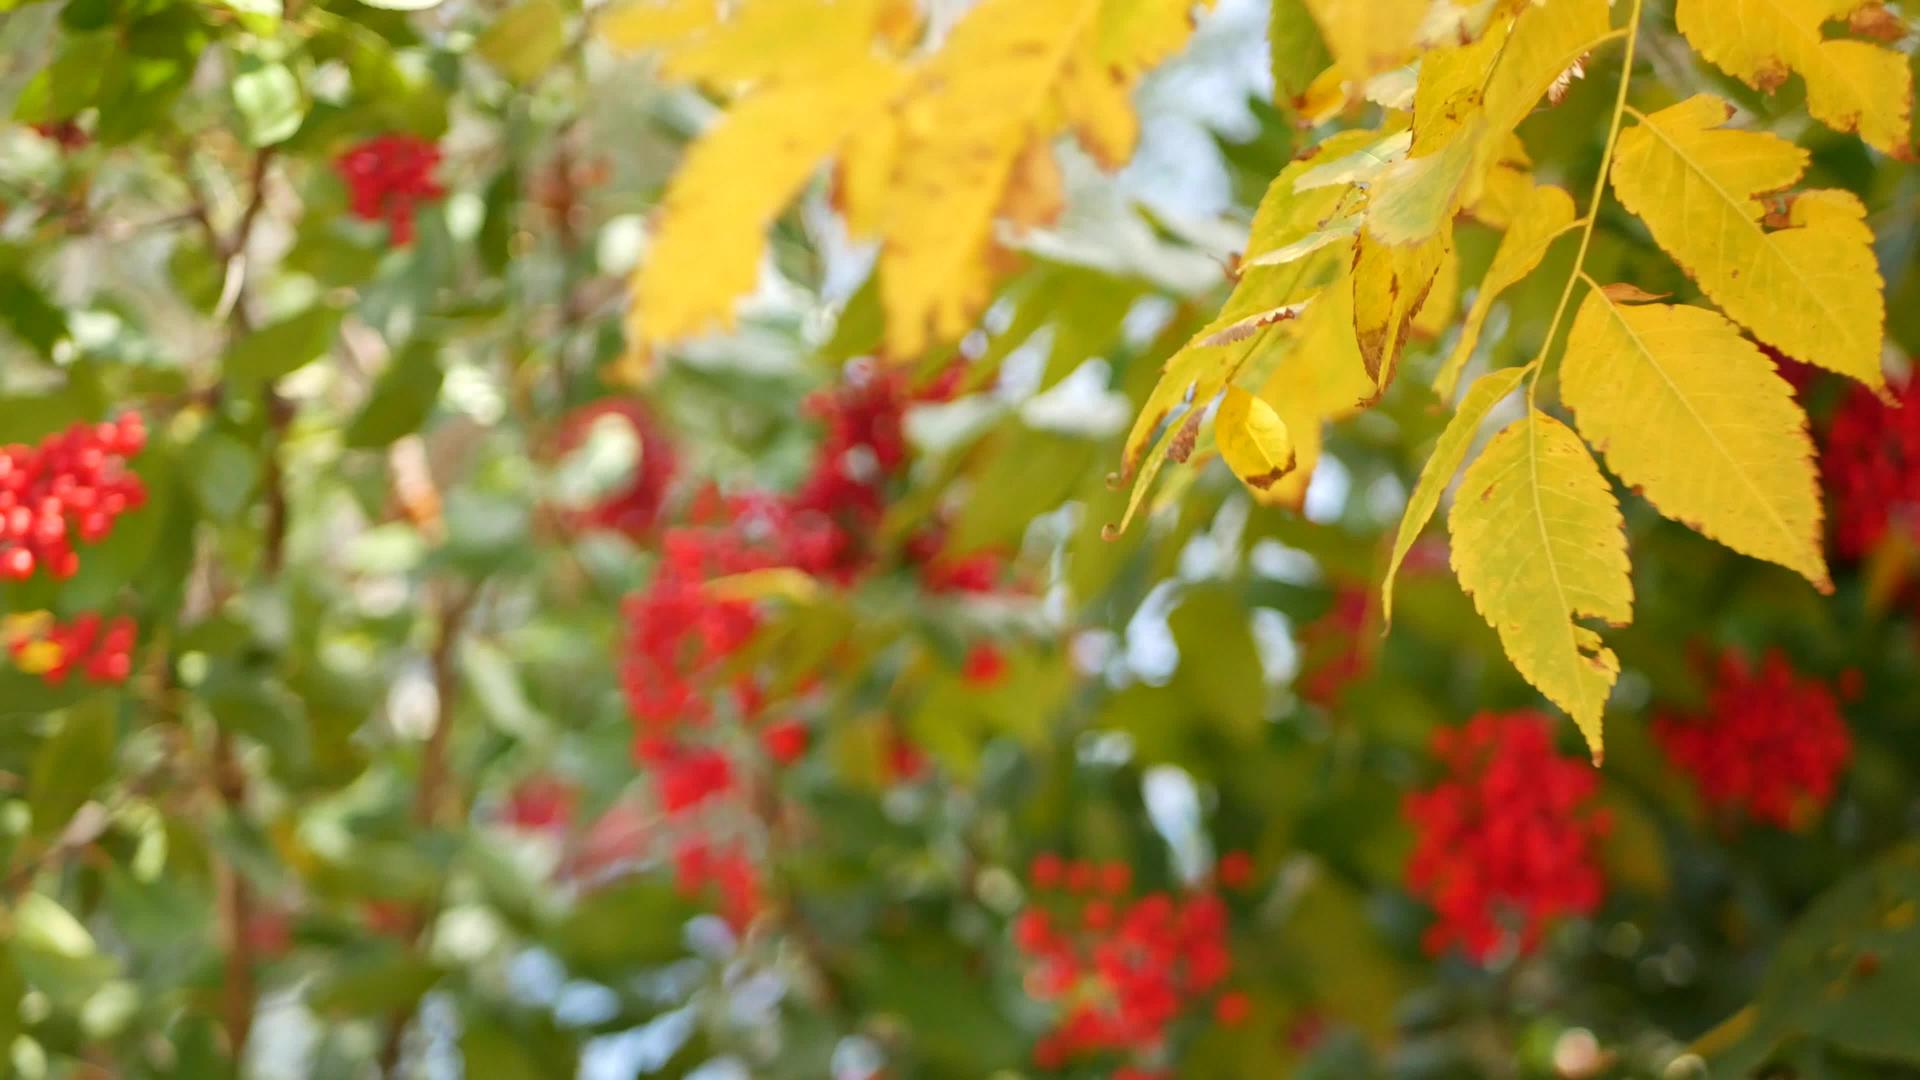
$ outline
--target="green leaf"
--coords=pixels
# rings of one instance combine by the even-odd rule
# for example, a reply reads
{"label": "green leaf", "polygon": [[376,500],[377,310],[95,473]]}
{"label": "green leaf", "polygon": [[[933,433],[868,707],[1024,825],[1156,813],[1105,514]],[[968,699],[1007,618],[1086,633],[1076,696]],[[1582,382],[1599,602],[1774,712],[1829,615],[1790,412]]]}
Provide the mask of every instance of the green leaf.
{"label": "green leaf", "polygon": [[475,42],[475,51],[513,82],[524,85],[533,81],[545,72],[564,51],[566,44],[565,26],[566,12],[558,0],[526,0],[506,11]]}
{"label": "green leaf", "polygon": [[254,449],[225,431],[216,428],[207,430],[187,448],[185,466],[197,500],[208,516],[223,521],[232,521],[248,506],[261,475],[261,461]]}
{"label": "green leaf", "polygon": [[347,447],[360,449],[383,447],[419,429],[429,416],[438,398],[444,377],[437,341],[416,339],[397,354],[376,384],[369,399],[345,430],[344,442]]}
{"label": "green leaf", "polygon": [[335,340],[342,314],[339,309],[320,304],[243,336],[230,347],[225,358],[224,369],[228,377],[246,380],[271,381],[293,372],[321,356]]}
{"label": "green leaf", "polygon": [[1269,23],[1270,64],[1277,96],[1284,100],[1297,98],[1319,73],[1327,68],[1332,60],[1316,23],[1302,0],[1272,0]]}
{"label": "green leaf", "polygon": [[59,52],[54,61],[33,77],[21,91],[14,108],[15,118],[24,123],[34,124],[62,121],[99,102],[114,85],[113,81],[126,67],[126,58],[114,35],[107,33],[69,35],[62,40]]}
{"label": "green leaf", "polygon": [[263,61],[255,57],[241,56],[231,83],[232,98],[242,120],[242,132],[249,145],[256,147],[270,146],[286,140],[298,129],[304,117],[305,103],[299,80],[285,64]]}
{"label": "green leaf", "polygon": [[630,977],[636,969],[655,967],[684,956],[683,926],[699,910],[672,885],[659,879],[632,879],[587,895],[550,932],[549,945],[575,971],[590,977]]}
{"label": "green leaf", "polygon": [[321,979],[308,994],[307,1004],[316,1011],[364,1016],[385,1014],[413,1006],[439,981],[442,972],[416,953],[397,942],[382,941],[348,955],[340,965]]}
{"label": "green leaf", "polygon": [[68,326],[63,310],[48,300],[44,293],[24,275],[16,270],[8,268],[0,271],[0,321],[17,337],[46,359],[52,359],[55,346],[68,335]]}
{"label": "green leaf", "polygon": [[43,836],[55,835],[64,828],[76,810],[112,776],[115,757],[116,708],[112,696],[97,695],[66,711],[59,730],[42,746],[34,762],[29,787],[29,799],[35,832]]}
{"label": "green leaf", "polygon": [[1920,852],[1907,845],[1839,883],[1813,903],[1780,941],[1755,1002],[1703,1037],[1692,1047],[1714,1066],[1714,1076],[1749,1076],[1789,1040],[1811,1037],[1852,1053],[1884,1061],[1920,1064],[1920,1026],[1913,1023],[1915,1001],[1920,999]]}

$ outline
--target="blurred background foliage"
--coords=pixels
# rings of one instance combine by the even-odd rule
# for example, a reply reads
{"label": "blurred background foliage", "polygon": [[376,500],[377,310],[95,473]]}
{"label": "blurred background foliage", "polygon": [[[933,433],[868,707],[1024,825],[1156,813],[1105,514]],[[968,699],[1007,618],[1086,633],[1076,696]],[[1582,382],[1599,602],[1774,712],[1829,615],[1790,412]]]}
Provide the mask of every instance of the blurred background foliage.
{"label": "blurred background foliage", "polygon": [[[1415,345],[1412,371],[1378,407],[1337,428],[1299,513],[1254,507],[1224,468],[1194,471],[1112,542],[1119,440],[1163,359],[1216,309],[1254,200],[1311,135],[1297,128],[1268,68],[1265,6],[1227,0],[1138,92],[1142,147],[1117,175],[1064,148],[1067,212],[1021,244],[976,330],[904,368],[906,457],[863,544],[891,553],[843,581],[751,573],[732,582],[760,620],[734,665],[771,687],[802,748],[761,755],[739,716],[720,717],[752,778],[693,817],[667,812],[620,680],[634,644],[621,605],[663,575],[662,520],[695,521],[702,495],[796,490],[827,437],[807,398],[872,381],[880,328],[870,252],[848,242],[823,180],[775,224],[769,262],[736,330],[647,358],[625,348],[626,276],[645,255],[648,211],[716,102],[602,46],[575,0],[0,0],[0,442],[25,443],[132,408],[153,434],[132,464],[148,494],[69,578],[0,583],[7,613],[132,615],[139,628],[130,678],[108,687],[0,664],[0,1070],[25,1077],[1076,1076],[1698,1076],[1915,1075],[1920,721],[1910,540],[1896,531],[1821,598],[1785,571],[1740,558],[1640,508],[1631,510],[1639,620],[1615,642],[1626,669],[1608,715],[1604,904],[1484,963],[1420,948],[1431,914],[1403,882],[1416,831],[1402,799],[1435,779],[1429,738],[1481,711],[1538,708],[1430,544],[1417,551],[1388,636],[1373,592],[1407,489],[1446,415],[1424,382],[1446,338]],[[1151,1052],[1047,1063],[1034,1050],[1058,1020],[1014,934],[1042,854],[1130,866],[1139,890],[1206,891],[1228,852],[1251,861],[1227,902],[1233,1007],[1185,1009]],[[1713,813],[1650,735],[1656,713],[1704,707],[1718,652],[1782,650],[1803,675],[1842,686],[1853,757],[1830,802],[1786,829]],[[1815,184],[1858,191],[1874,213],[1895,342],[1920,344],[1915,175],[1800,119],[1793,90],[1764,99],[1675,52],[1652,61],[1675,96],[1708,87],[1810,141]],[[437,146],[431,178],[405,208],[412,238],[358,210],[342,154],[387,134]],[[1590,87],[1521,131],[1544,177],[1585,184],[1598,160],[1608,88]],[[1566,268],[1553,261],[1498,305],[1500,364],[1535,348]],[[1610,216],[1596,237],[1593,273],[1653,289],[1683,284]],[[753,901],[737,911],[684,865],[700,841],[746,836]],[[990,556],[991,588],[936,591],[904,551],[927,532],[950,557]],[[669,452],[677,465],[635,522],[593,514]],[[1462,281],[1478,281],[1498,234],[1461,226]],[[643,419],[599,423],[609,400]]]}

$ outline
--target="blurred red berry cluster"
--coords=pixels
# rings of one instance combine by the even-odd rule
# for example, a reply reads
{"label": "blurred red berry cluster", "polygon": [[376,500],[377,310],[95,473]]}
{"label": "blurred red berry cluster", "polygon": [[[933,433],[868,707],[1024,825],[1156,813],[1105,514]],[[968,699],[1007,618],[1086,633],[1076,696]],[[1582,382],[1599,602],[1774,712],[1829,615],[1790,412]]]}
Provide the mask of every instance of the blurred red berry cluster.
{"label": "blurred red berry cluster", "polygon": [[[697,814],[756,782],[763,769],[785,767],[803,758],[812,738],[803,714],[818,679],[774,687],[739,656],[763,624],[758,603],[713,587],[716,580],[759,571],[790,570],[842,587],[897,566],[915,568],[928,591],[991,591],[1003,578],[1000,559],[976,554],[947,559],[936,531],[889,552],[879,541],[882,521],[910,455],[903,428],[906,409],[929,395],[912,393],[903,374],[854,366],[841,384],[808,400],[807,411],[825,430],[805,479],[791,492],[750,491],[725,496],[710,488],[693,497],[681,520],[658,532],[659,559],[649,586],[625,599],[620,678],[635,727],[634,755],[652,777],[683,888],[717,887],[729,911],[745,916],[755,867],[737,841],[719,843]],[[674,478],[673,449],[643,415],[610,405],[632,420],[643,442],[641,474],[615,507],[595,511],[591,525],[622,528],[660,517]],[[1001,679],[1006,659],[984,643],[968,654],[962,675],[981,686]],[[918,752],[895,734],[886,756],[895,778],[909,779],[922,768]],[[736,727],[757,731],[757,757],[731,735]]]}
{"label": "blurred red berry cluster", "polygon": [[607,494],[586,509],[566,515],[575,529],[603,529],[638,538],[649,535],[664,512],[678,465],[677,451],[660,426],[639,402],[629,399],[605,399],[570,412],[560,423],[557,450],[563,455],[581,448],[598,424],[610,418],[627,424],[637,442],[638,456],[626,486]]}
{"label": "blurred red berry cluster", "polygon": [[1744,656],[1729,652],[1718,658],[1716,682],[1705,713],[1697,715],[1666,714],[1655,719],[1652,733],[1667,755],[1690,779],[1710,806],[1782,828],[1801,826],[1825,809],[1851,756],[1851,738],[1835,696],[1824,683],[1799,676],[1781,651],[1769,651],[1757,669]]}
{"label": "blurred red berry cluster", "polygon": [[1057,1006],[1053,1023],[1034,1048],[1034,1063],[1042,1069],[1059,1069],[1100,1059],[1118,1059],[1113,1075],[1149,1079],[1169,1075],[1146,1067],[1164,1054],[1171,1027],[1208,1001],[1217,1022],[1234,1025],[1246,1019],[1251,1004],[1242,992],[1222,989],[1232,974],[1233,956],[1228,943],[1228,909],[1217,893],[1204,887],[1176,894],[1160,891],[1134,895],[1131,866],[1121,862],[1095,864],[1044,853],[1034,859],[1028,875],[1038,903],[1020,913],[1014,925],[1014,941],[1029,965],[1025,984],[1031,997]]}
{"label": "blurred red berry cluster", "polygon": [[1335,593],[1332,605],[1325,614],[1303,627],[1300,634],[1301,674],[1298,683],[1299,692],[1304,699],[1326,706],[1332,705],[1345,687],[1363,677],[1371,667],[1373,658],[1363,634],[1368,620],[1372,593],[1367,587],[1342,586]]}
{"label": "blurred red berry cluster", "polygon": [[136,623],[127,615],[106,619],[90,612],[63,623],[43,614],[7,617],[3,638],[10,658],[16,669],[39,676],[50,685],[62,685],[74,673],[96,684],[117,684],[125,681],[132,671],[132,651],[136,641]]}
{"label": "blurred red berry cluster", "polygon": [[442,158],[437,144],[405,133],[387,133],[359,142],[336,158],[336,169],[348,186],[351,212],[363,220],[387,222],[394,245],[409,245],[414,236],[414,216],[416,205],[441,199],[445,193],[433,175]]}
{"label": "blurred red berry cluster", "polygon": [[1920,543],[1920,380],[1914,380],[1899,392],[1897,405],[1888,405],[1863,386],[1853,385],[1829,422],[1820,454],[1836,551],[1842,558],[1859,558],[1871,552],[1891,532],[1897,532],[1911,542]]}
{"label": "blurred red berry cluster", "polygon": [[147,494],[139,477],[126,469],[126,459],[139,453],[148,437],[140,415],[127,411],[116,420],[95,425],[77,424],[32,446],[18,444],[0,447],[0,579],[24,580],[40,568],[57,578],[69,578],[79,570],[79,558],[73,548],[74,540],[91,545],[109,535],[119,515],[142,506]]}
{"label": "blurred red berry cluster", "polygon": [[1557,918],[1592,914],[1607,890],[1598,849],[1611,824],[1605,811],[1596,805],[1596,773],[1584,760],[1555,752],[1549,720],[1534,711],[1505,714],[1480,713],[1462,727],[1437,729],[1432,738],[1432,753],[1446,774],[1436,785],[1408,796],[1403,810],[1417,837],[1405,871],[1408,888],[1431,905],[1437,915],[1422,944],[1435,957],[1457,947],[1477,962],[1486,963],[1509,942],[1522,955],[1535,949],[1546,926]]}

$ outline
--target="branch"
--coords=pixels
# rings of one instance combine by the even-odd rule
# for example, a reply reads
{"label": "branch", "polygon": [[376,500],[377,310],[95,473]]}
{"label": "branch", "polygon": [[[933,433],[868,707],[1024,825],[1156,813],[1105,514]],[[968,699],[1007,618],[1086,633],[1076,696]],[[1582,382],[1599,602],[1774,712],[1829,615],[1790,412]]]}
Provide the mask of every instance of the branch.
{"label": "branch", "polygon": [[[443,789],[449,775],[447,760],[453,726],[453,709],[459,686],[455,651],[464,625],[479,597],[480,587],[475,585],[445,605],[441,613],[437,637],[429,659],[437,699],[433,721],[423,753],[420,775],[411,812],[415,829],[424,830],[437,823],[444,800]],[[392,1013],[377,1056],[379,1076],[391,1079],[396,1075],[406,1031],[412,1021],[416,1008],[411,1003]],[[411,914],[408,930],[409,947],[417,952],[424,943],[430,923],[428,910],[416,908]]]}

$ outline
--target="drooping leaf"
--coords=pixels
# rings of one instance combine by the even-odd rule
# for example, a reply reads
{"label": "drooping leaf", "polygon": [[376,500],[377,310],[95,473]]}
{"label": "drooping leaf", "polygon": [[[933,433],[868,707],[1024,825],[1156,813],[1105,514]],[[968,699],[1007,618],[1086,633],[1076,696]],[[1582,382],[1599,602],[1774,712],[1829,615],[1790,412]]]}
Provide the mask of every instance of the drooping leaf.
{"label": "drooping leaf", "polygon": [[1842,18],[1864,4],[1858,0],[1679,0],[1675,8],[1676,25],[1703,57],[1757,90],[1771,92],[1796,72],[1806,80],[1808,112],[1835,130],[1857,132],[1865,142],[1888,153],[1904,156],[1911,149],[1910,123],[1912,76],[1907,59],[1894,51],[1861,41],[1825,39],[1822,28],[1827,21]]}
{"label": "drooping leaf", "polygon": [[1884,306],[1881,281],[1862,204],[1849,192],[1830,190],[1806,191],[1793,199],[1784,228],[1768,231],[1761,194],[1782,190],[1798,180],[1807,165],[1807,152],[1772,134],[1721,128],[1731,112],[1725,102],[1710,95],[1700,95],[1645,118],[1644,122],[1622,132],[1611,178],[1620,202],[1646,222],[1655,239],[1728,315],[1789,356],[1851,376],[1877,389],[1885,385],[1880,368]]}
{"label": "drooping leaf", "polygon": [[1492,625],[1519,673],[1577,721],[1597,761],[1602,751],[1601,716],[1620,669],[1618,659],[1583,617],[1621,626],[1631,619],[1633,598],[1623,520],[1611,487],[1578,437],[1561,422],[1534,410],[1499,433],[1466,472],[1449,516],[1452,567],[1483,617]]}
{"label": "drooping leaf", "polygon": [[988,0],[969,11],[917,78],[900,107],[901,128],[879,266],[891,353],[916,356],[928,341],[957,338],[988,299],[993,277],[989,262],[996,218],[1019,178],[1018,161],[1030,143],[1067,129],[1102,163],[1111,167],[1129,157],[1138,130],[1128,98],[1137,77],[1182,46],[1191,29],[1190,6],[1177,0]]}
{"label": "drooping leaf", "polygon": [[1524,204],[1515,212],[1461,326],[1454,348],[1436,375],[1433,390],[1444,398],[1451,396],[1461,374],[1478,345],[1480,334],[1498,296],[1538,267],[1554,241],[1574,219],[1573,199],[1560,188],[1543,185],[1529,188]]}
{"label": "drooping leaf", "polygon": [[1422,468],[1405,508],[1382,585],[1383,617],[1391,621],[1394,582],[1401,565],[1435,511],[1446,488],[1460,468],[1483,421],[1496,406],[1511,394],[1531,370],[1529,366],[1503,369],[1484,375],[1469,388]]}
{"label": "drooping leaf", "polygon": [[1229,386],[1215,418],[1216,439],[1222,458],[1241,480],[1259,492],[1270,489],[1295,466],[1295,453],[1287,426],[1271,405],[1238,386]]}
{"label": "drooping leaf", "polygon": [[1358,237],[1352,273],[1354,328],[1366,374],[1381,390],[1390,384],[1397,371],[1398,361],[1442,266],[1452,256],[1452,231],[1448,227],[1410,246],[1391,246],[1381,242],[1370,233]]}
{"label": "drooping leaf", "polygon": [[1721,316],[1698,307],[1627,303],[1603,290],[1591,290],[1570,332],[1562,369],[1562,395],[1582,434],[1602,453],[1613,472],[1642,492],[1661,512],[1738,551],[1794,569],[1825,592],[1832,588],[1821,547],[1821,506],[1812,445],[1804,412],[1765,356]]}
{"label": "drooping leaf", "polygon": [[647,341],[667,341],[731,323],[734,300],[753,289],[760,272],[766,229],[829,155],[885,108],[904,77],[900,67],[882,57],[852,60],[820,78],[767,87],[740,102],[694,145],[663,198],[656,233],[636,276],[635,315],[639,334]]}

